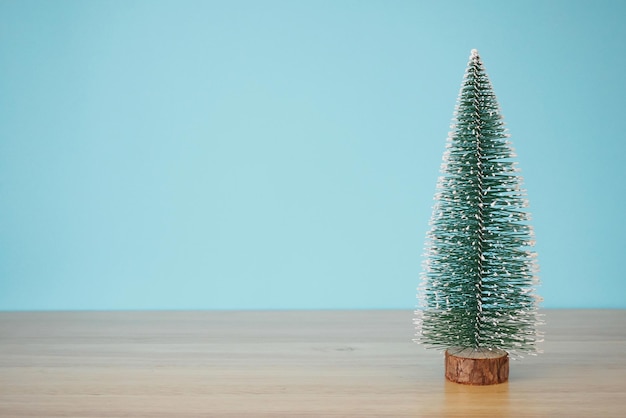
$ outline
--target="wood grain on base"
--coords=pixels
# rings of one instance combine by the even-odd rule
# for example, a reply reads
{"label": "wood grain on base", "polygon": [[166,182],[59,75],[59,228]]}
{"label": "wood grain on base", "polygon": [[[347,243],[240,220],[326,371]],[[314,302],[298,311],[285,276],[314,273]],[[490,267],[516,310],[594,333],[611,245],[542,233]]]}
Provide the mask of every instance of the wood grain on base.
{"label": "wood grain on base", "polygon": [[488,385],[504,383],[508,380],[509,374],[509,357],[507,352],[502,350],[452,348],[445,351],[445,377],[450,381],[457,383],[473,385]]}

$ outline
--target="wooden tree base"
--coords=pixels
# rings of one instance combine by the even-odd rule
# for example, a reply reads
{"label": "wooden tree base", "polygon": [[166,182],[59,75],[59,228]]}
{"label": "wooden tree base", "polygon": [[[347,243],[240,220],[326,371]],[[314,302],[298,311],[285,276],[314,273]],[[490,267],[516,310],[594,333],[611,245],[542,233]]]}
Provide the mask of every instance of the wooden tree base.
{"label": "wooden tree base", "polygon": [[508,380],[509,372],[509,357],[507,351],[496,349],[491,350],[482,348],[477,349],[471,348],[451,348],[445,351],[445,377],[450,381],[463,384],[476,385],[487,385],[503,383]]}

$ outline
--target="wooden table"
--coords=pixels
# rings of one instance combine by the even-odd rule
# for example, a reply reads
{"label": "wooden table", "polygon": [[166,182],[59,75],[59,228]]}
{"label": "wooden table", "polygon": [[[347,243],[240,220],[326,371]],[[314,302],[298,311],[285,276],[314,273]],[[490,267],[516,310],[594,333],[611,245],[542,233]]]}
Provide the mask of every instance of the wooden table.
{"label": "wooden table", "polygon": [[485,387],[470,387],[444,381],[442,354],[414,344],[411,311],[280,311],[6,312],[0,313],[0,417],[277,417],[376,417],[499,416],[626,417],[626,310],[547,310],[545,354],[512,362],[509,383]]}

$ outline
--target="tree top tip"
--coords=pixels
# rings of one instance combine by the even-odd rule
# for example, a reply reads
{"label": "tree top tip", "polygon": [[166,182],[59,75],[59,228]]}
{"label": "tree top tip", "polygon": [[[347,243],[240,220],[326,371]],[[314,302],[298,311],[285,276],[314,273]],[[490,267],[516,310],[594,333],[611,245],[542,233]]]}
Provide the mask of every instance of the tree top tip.
{"label": "tree top tip", "polygon": [[471,54],[470,58],[473,59],[478,58],[479,56],[478,51],[477,49],[473,49],[471,50]]}

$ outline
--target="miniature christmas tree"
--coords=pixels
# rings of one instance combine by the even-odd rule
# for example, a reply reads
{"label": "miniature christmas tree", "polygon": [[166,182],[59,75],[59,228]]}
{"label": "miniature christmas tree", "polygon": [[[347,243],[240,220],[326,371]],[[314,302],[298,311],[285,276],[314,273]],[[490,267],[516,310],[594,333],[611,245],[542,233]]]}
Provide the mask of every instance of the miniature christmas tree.
{"label": "miniature christmas tree", "polygon": [[428,347],[446,349],[446,378],[460,383],[481,384],[499,383],[508,380],[508,352],[515,356],[538,351],[536,343],[540,341],[538,306],[539,298],[533,293],[537,282],[536,254],[532,250],[534,242],[527,202],[515,158],[493,90],[478,52],[473,50],[466,70],[444,156],[427,240],[426,261],[418,296],[419,304],[416,313],[417,341]]}

